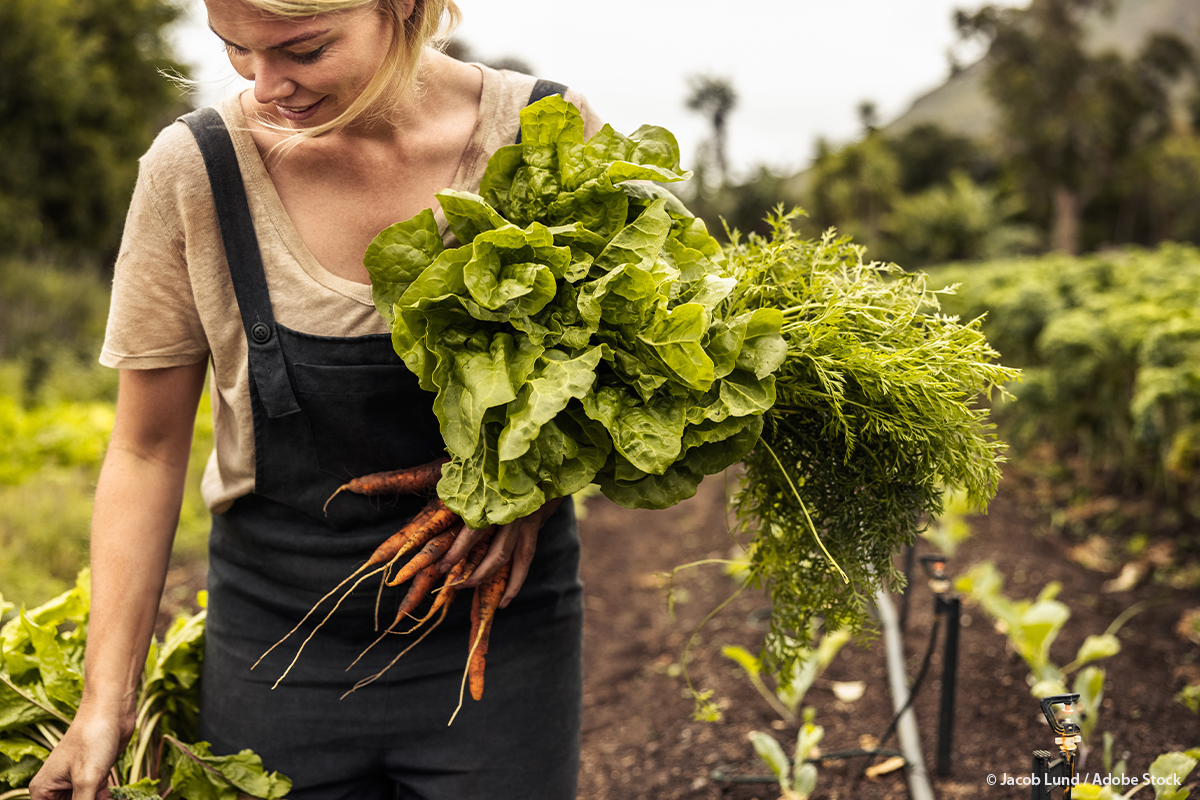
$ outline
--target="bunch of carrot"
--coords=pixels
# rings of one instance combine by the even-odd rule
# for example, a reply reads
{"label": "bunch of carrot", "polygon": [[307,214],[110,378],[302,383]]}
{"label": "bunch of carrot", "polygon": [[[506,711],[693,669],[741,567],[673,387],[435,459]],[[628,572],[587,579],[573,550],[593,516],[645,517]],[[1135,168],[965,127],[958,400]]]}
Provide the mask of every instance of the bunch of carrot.
{"label": "bunch of carrot", "polygon": [[[463,521],[434,494],[424,508],[398,531],[378,546],[367,561],[317,602],[293,629],[262,655],[255,666],[299,629],[324,603],[353,581],[302,644],[275,686],[285,678],[299,658],[305,646],[345,600],[364,580],[382,574],[380,590],[411,582],[392,623],[360,654],[359,659],[389,634],[412,634],[436,615],[438,619],[381,671],[353,685],[351,692],[376,680],[442,622],[461,585],[469,579],[484,559],[495,528],[489,527],[468,553],[443,576],[438,564],[464,528]],[[463,683],[469,683],[471,695],[477,702],[483,695],[485,663],[492,622],[506,589],[512,565],[508,562],[475,589],[471,613],[470,645]],[[449,460],[444,458],[418,466],[362,476],[338,487],[325,506],[343,491],[371,497],[432,493],[441,477],[442,466]],[[416,611],[432,595],[436,595],[426,613],[417,619]],[[415,551],[414,555],[393,574],[392,572],[402,557]],[[406,617],[416,620],[409,630],[398,630]]]}

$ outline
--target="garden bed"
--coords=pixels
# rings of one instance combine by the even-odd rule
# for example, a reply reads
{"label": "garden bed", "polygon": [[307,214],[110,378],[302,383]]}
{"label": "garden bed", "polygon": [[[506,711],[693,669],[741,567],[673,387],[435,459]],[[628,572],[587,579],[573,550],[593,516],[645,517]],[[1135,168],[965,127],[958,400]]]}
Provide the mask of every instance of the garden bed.
{"label": "garden bed", "polygon": [[[666,511],[628,511],[599,498],[589,501],[581,527],[586,610],[583,754],[580,800],[695,798],[774,800],[780,791],[770,784],[729,784],[712,779],[718,766],[728,773],[765,773],[746,736],[752,729],[773,733],[789,753],[795,740],[796,726],[783,724],[734,663],[720,654],[721,646],[737,644],[757,652],[767,602],[761,593],[746,591],[707,624],[693,648],[689,672],[698,689],[711,690],[724,715],[716,724],[691,720],[692,703],[679,667],[685,641],[697,623],[737,586],[715,566],[700,567],[678,575],[674,621],[654,573],[698,559],[727,557],[732,544],[726,529],[722,478],[708,478],[695,498]],[[1051,651],[1054,663],[1067,663],[1087,635],[1102,633],[1123,610],[1142,600],[1162,601],[1145,609],[1120,630],[1121,653],[1097,663],[1107,671],[1104,703],[1093,741],[1111,731],[1115,756],[1128,758],[1129,775],[1141,776],[1160,753],[1200,746],[1200,719],[1172,698],[1188,682],[1200,678],[1200,648],[1174,631],[1184,611],[1200,606],[1200,591],[1169,589],[1147,578],[1127,591],[1104,591],[1117,573],[1088,569],[1067,555],[1080,541],[1053,528],[1043,483],[1009,476],[986,516],[971,517],[972,534],[947,567],[956,576],[973,563],[991,559],[1004,577],[1007,596],[1032,599],[1049,580],[1063,583],[1060,596],[1073,613]],[[937,798],[1027,798],[1029,788],[986,784],[988,775],[1026,776],[1033,749],[1054,749],[1052,737],[1024,680],[1028,670],[980,608],[965,606],[961,634],[952,775],[934,776],[941,666],[941,641],[915,705],[926,762]],[[892,718],[882,639],[868,645],[847,645],[803,701],[816,707],[816,723],[825,727],[824,752],[860,747],[862,736],[881,737]],[[868,800],[908,797],[903,771],[863,779],[864,758],[821,765],[815,798]],[[916,674],[929,637],[933,600],[924,578],[914,579],[905,642],[910,677]],[[829,689],[831,681],[865,681],[866,693],[855,703],[839,702]],[[1087,762],[1088,775],[1101,767],[1098,746]],[[1200,786],[1200,770],[1185,785]],[[933,552],[922,540],[918,552]]]}

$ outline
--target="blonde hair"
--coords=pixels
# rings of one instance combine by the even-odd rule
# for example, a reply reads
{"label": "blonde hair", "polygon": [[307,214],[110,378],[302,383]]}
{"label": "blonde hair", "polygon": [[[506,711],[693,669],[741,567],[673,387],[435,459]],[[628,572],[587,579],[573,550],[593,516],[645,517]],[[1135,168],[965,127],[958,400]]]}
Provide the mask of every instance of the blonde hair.
{"label": "blonde hair", "polygon": [[371,6],[392,23],[392,39],[378,69],[352,103],[334,119],[310,128],[280,130],[294,137],[292,143],[340,130],[357,122],[378,122],[391,121],[396,113],[395,99],[418,89],[420,64],[425,47],[443,48],[462,17],[454,0],[413,0],[413,11],[406,15],[404,0],[245,0],[249,5],[272,15],[298,18],[358,9]]}

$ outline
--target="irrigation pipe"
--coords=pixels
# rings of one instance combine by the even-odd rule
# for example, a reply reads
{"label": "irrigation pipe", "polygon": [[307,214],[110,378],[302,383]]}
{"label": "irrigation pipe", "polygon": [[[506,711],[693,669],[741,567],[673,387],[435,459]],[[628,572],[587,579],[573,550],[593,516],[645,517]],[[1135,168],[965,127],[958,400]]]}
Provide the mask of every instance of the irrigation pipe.
{"label": "irrigation pipe", "polygon": [[[909,694],[909,689],[904,662],[904,648],[897,615],[888,594],[880,589],[875,596],[884,635],[889,683],[895,713],[899,713],[904,706]],[[910,706],[900,715],[897,731],[899,746],[907,762],[906,768],[910,800],[935,800],[922,755],[914,711]]]}

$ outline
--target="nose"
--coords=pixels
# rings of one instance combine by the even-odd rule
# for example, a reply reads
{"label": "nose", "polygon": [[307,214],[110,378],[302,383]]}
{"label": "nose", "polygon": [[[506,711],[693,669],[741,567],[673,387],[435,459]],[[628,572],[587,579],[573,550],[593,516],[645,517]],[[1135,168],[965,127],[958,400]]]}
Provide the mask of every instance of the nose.
{"label": "nose", "polygon": [[254,83],[254,97],[259,103],[268,104],[285,99],[293,94],[297,87],[294,81],[287,77],[284,70],[269,57],[259,57],[255,62],[253,74],[246,77]]}

